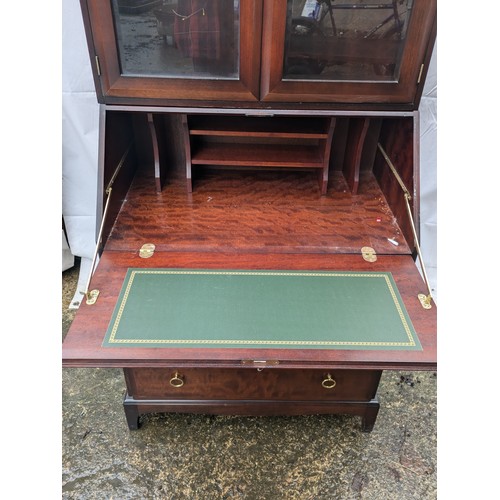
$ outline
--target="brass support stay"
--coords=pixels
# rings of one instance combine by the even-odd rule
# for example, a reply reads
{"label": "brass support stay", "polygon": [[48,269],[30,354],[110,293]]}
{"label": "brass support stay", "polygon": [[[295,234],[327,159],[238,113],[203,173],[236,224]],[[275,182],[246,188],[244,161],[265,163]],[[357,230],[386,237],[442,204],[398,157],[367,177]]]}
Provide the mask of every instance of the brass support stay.
{"label": "brass support stay", "polygon": [[105,193],[107,196],[99,230],[97,241],[88,278],[84,292],[80,292],[86,296],[86,303],[89,305],[93,305],[96,301],[100,291],[96,289],[89,291],[90,283],[94,273],[95,268],[100,245],[102,241],[102,234],[108,211],[112,190],[112,186],[130,151],[133,143],[133,140],[127,148],[120,160],[106,188]]}
{"label": "brass support stay", "polygon": [[414,240],[415,247],[418,255],[424,280],[427,288],[428,294],[418,294],[418,298],[421,303],[423,308],[430,309],[432,306],[431,302],[432,298],[432,294],[423,259],[420,247],[410,204],[411,195],[398,173],[394,165],[379,142],[377,146],[402,189],[404,193],[404,197],[409,218]]}
{"label": "brass support stay", "polygon": [[379,142],[377,146],[396,179],[400,185],[405,195],[408,195],[409,199],[411,199],[411,195],[400,176],[396,169],[394,165],[383,148]]}
{"label": "brass support stay", "polygon": [[425,65],[422,63],[420,67],[420,68],[417,81],[417,85],[420,84],[421,80],[421,79]]}
{"label": "brass support stay", "polygon": [[101,76],[101,71],[99,58],[96,54],[95,59],[97,74],[99,76]]}

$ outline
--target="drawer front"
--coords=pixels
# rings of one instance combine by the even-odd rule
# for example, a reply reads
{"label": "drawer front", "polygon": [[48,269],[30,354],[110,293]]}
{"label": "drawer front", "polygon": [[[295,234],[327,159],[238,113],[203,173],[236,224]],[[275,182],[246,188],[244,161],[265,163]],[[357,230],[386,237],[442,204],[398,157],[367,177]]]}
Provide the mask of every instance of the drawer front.
{"label": "drawer front", "polygon": [[201,368],[173,369],[165,368],[130,368],[124,370],[129,395],[135,399],[194,399],[205,400],[210,399],[245,400],[300,400],[304,401],[325,400],[340,401],[359,400],[370,400],[375,397],[381,374],[380,370],[341,370],[277,369]]}

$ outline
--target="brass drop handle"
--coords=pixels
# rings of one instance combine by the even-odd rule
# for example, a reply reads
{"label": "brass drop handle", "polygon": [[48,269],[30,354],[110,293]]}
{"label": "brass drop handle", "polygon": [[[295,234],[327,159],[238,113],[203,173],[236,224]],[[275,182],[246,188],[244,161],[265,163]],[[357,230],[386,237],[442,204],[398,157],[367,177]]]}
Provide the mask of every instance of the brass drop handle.
{"label": "brass drop handle", "polygon": [[174,375],[170,380],[170,385],[176,388],[179,388],[183,386],[184,385],[184,381],[182,375],[179,375],[178,371],[177,373],[176,371]]}
{"label": "brass drop handle", "polygon": [[322,381],[321,386],[327,389],[333,389],[336,385],[336,381],[332,378],[330,373],[329,372],[326,376],[326,378]]}

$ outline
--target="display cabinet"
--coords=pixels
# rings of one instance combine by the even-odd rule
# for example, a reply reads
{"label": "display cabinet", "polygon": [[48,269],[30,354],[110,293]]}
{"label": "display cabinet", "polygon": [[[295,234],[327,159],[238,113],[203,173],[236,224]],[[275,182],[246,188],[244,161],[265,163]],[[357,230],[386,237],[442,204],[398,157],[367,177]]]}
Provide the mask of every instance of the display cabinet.
{"label": "display cabinet", "polygon": [[419,273],[415,261],[419,256],[419,119],[418,106],[436,34],[436,6],[433,0],[342,1],[248,0],[186,0],[155,2],[134,10],[131,2],[82,0],[81,5],[100,108],[97,260],[79,311],[62,346],[64,367],[123,367],[127,392],[123,403],[129,428],[138,428],[141,414],[153,412],[196,412],[249,415],[344,413],[361,416],[364,431],[373,429],[379,407],[377,388],[382,370],[436,370],[436,311],[425,272]]}
{"label": "display cabinet", "polygon": [[435,0],[387,0],[381,3],[350,0],[340,3],[334,0],[315,1],[214,0],[164,1],[163,5],[140,16],[132,16],[121,11],[119,1],[90,0],[83,5],[85,18],[91,30],[89,45],[100,103],[119,104],[146,102],[164,106],[185,100],[208,101],[233,101],[290,103],[320,103],[329,107],[341,104],[370,105],[379,109],[391,104],[402,109],[414,109],[425,77],[435,34]]}

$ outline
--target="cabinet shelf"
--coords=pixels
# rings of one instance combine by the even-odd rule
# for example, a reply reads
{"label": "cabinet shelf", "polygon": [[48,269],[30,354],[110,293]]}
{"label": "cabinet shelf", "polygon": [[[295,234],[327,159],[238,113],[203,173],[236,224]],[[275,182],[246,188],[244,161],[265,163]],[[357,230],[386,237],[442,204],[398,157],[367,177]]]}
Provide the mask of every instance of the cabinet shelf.
{"label": "cabinet shelf", "polygon": [[192,192],[192,166],[218,166],[222,167],[271,168],[317,169],[321,195],[326,194],[327,188],[330,152],[335,122],[335,118],[291,117],[257,117],[198,115],[182,115],[186,164],[186,177],[188,185],[188,192]]}
{"label": "cabinet shelf", "polygon": [[232,117],[195,116],[189,118],[189,135],[232,137],[262,137],[308,139],[327,139],[329,131],[329,119],[301,118],[278,117],[274,118],[247,117],[243,120],[236,120]]}
{"label": "cabinet shelf", "polygon": [[312,168],[322,168],[324,161],[317,147],[300,145],[296,146],[287,145],[285,149],[281,144],[260,144],[256,145],[248,144],[206,143],[196,148],[192,155],[191,163],[198,165],[215,165],[269,167]]}

